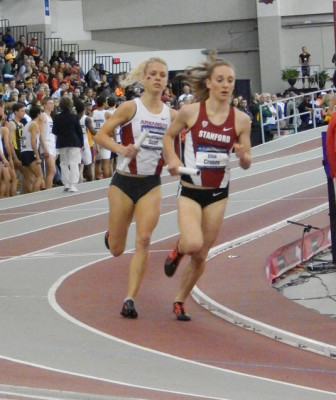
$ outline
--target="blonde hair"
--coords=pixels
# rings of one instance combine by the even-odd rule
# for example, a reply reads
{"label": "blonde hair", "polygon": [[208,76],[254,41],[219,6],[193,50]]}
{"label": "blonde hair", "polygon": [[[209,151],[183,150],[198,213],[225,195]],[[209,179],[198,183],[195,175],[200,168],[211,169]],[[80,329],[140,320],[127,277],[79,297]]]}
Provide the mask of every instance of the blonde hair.
{"label": "blonde hair", "polygon": [[179,74],[183,79],[183,81],[189,85],[191,89],[191,92],[194,96],[195,101],[204,101],[208,99],[209,95],[209,90],[206,86],[206,80],[211,78],[213,72],[216,67],[221,66],[225,66],[230,67],[234,72],[234,68],[232,64],[222,59],[217,59],[217,50],[211,50],[209,54],[209,60],[204,62],[200,65],[195,67],[189,67],[183,72]]}
{"label": "blonde hair", "polygon": [[136,84],[142,86],[141,81],[143,74],[145,74],[149,64],[156,62],[158,62],[162,64],[168,69],[167,63],[162,59],[158,57],[153,57],[142,62],[130,71],[126,77],[126,78],[120,81],[120,85],[123,87],[131,86]]}

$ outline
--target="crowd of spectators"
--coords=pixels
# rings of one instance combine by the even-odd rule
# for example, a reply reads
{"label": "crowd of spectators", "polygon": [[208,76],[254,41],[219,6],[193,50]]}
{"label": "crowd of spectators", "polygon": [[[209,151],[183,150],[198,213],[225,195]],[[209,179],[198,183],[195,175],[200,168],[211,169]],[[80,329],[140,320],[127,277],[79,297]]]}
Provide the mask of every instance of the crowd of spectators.
{"label": "crowd of spectators", "polygon": [[[52,127],[55,117],[63,111],[71,106],[71,112],[78,115],[81,122],[83,137],[78,142],[83,149],[76,162],[79,172],[79,179],[75,173],[76,181],[65,185],[65,190],[78,191],[74,184],[82,181],[110,177],[115,169],[115,155],[102,156],[102,152],[94,143],[92,137],[104,121],[123,101],[140,97],[142,93],[141,87],[123,87],[122,83],[126,73],[114,75],[104,69],[104,64],[95,63],[86,74],[79,63],[74,52],[54,51],[49,61],[43,58],[35,36],[27,45],[25,36],[21,35],[18,41],[14,41],[9,27],[0,44],[0,165],[0,198],[38,190],[48,189],[56,185],[64,185],[61,174],[68,176],[68,168],[73,170],[73,163],[64,164],[59,158],[59,151],[53,153],[53,149],[48,150],[43,138],[43,124],[49,124],[50,133],[54,133]],[[231,105],[248,114],[251,120],[252,136],[252,145],[259,144],[262,124],[266,141],[273,140],[277,119],[299,113],[305,113],[293,121],[294,117],[281,121],[281,130],[286,131],[294,124],[306,129],[315,117],[320,124],[324,122],[331,97],[330,93],[315,97],[313,101],[317,103],[320,114],[316,114],[316,106],[313,115],[312,96],[298,96],[293,92],[288,91],[283,94],[271,95],[267,93],[253,95],[252,100],[239,96],[232,98]],[[193,96],[188,85],[181,86],[181,93],[174,93],[170,82],[162,94],[162,101],[170,107],[180,109],[185,104],[193,102]],[[20,148],[22,131],[37,143],[37,151],[33,145],[29,147],[31,159],[22,161]],[[40,126],[41,133],[35,136],[36,126]],[[29,129],[23,127],[29,123]],[[62,102],[63,98],[70,99]],[[67,168],[66,175],[63,168]]]}
{"label": "crowd of spectators", "polygon": [[262,143],[262,125],[266,142],[274,139],[279,133],[283,135],[297,131],[305,130],[328,123],[329,119],[329,107],[334,94],[323,92],[313,94],[301,92],[297,93],[293,91],[285,91],[283,94],[279,93],[271,95],[270,93],[254,93],[250,102],[241,96],[234,97],[231,103],[233,107],[236,107],[250,116],[251,122],[251,135],[252,145],[256,145]]}

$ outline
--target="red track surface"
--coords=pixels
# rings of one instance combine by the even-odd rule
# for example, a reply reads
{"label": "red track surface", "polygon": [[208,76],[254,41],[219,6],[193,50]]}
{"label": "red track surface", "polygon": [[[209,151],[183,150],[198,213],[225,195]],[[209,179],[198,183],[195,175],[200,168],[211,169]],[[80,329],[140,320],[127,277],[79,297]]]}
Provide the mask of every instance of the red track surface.
{"label": "red track surface", "polygon": [[[80,321],[98,330],[139,345],[214,366],[318,389],[335,392],[336,360],[295,348],[233,325],[213,315],[190,299],[186,306],[192,317],[192,321],[185,323],[177,322],[172,312],[172,303],[185,261],[172,279],[164,277],[162,265],[165,255],[176,241],[175,237],[152,245],[149,267],[137,300],[138,320],[126,320],[119,315],[125,292],[130,254],[125,254],[118,258],[111,258],[81,270],[66,279],[57,292],[57,301],[66,312]],[[336,345],[335,333],[336,321],[304,308],[283,297],[267,283],[265,271],[266,259],[270,253],[283,245],[298,239],[301,233],[297,226],[291,225],[215,257],[208,262],[207,269],[198,286],[211,298],[235,311],[271,325],[317,340]],[[115,385],[58,373],[2,360],[0,366],[0,383],[4,384],[110,395],[129,396],[151,399],[159,398],[154,392]],[[320,186],[307,191],[296,194],[225,220],[216,244],[225,242],[252,232],[327,201],[326,187]],[[72,223],[67,230],[64,225],[17,237],[14,241],[10,239],[0,241],[0,250],[2,257],[10,257],[34,251],[69,240],[104,231],[106,224],[106,215]],[[257,185],[320,166],[321,160],[314,160],[298,165],[260,174],[252,179],[248,178],[232,181],[231,193],[247,188],[250,184]],[[36,213],[78,202],[82,202],[105,196],[105,190],[66,198],[61,201],[47,202],[42,205],[21,207],[19,213]],[[322,227],[329,225],[327,211],[309,218],[309,223]],[[320,142],[311,141],[291,148],[285,154],[309,150]],[[0,222],[17,217],[15,208],[0,214]],[[163,201],[163,211],[174,208],[172,197]],[[282,152],[260,158],[256,161],[281,156]],[[160,399],[174,399],[173,395],[161,394]],[[239,255],[235,258],[229,258],[228,254]]]}

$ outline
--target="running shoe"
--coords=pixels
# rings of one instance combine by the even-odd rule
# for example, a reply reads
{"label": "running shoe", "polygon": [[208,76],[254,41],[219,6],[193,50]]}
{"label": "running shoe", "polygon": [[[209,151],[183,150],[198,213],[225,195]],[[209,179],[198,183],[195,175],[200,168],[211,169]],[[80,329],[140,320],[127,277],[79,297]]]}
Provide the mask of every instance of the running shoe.
{"label": "running shoe", "polygon": [[109,232],[108,230],[105,234],[104,239],[105,245],[108,250],[109,250],[109,245],[108,240],[109,236]]}
{"label": "running shoe", "polygon": [[173,276],[178,266],[184,255],[184,254],[179,253],[177,244],[176,244],[167,257],[165,261],[164,268],[165,274],[169,277]]}
{"label": "running shoe", "polygon": [[174,305],[173,311],[177,318],[177,320],[183,321],[187,321],[191,320],[191,319],[190,315],[186,313],[184,307],[184,303],[182,302],[174,302],[173,307]]}
{"label": "running shoe", "polygon": [[125,317],[128,318],[134,319],[137,318],[138,314],[135,308],[134,301],[131,299],[126,299],[123,304],[122,310],[121,310],[120,314]]}

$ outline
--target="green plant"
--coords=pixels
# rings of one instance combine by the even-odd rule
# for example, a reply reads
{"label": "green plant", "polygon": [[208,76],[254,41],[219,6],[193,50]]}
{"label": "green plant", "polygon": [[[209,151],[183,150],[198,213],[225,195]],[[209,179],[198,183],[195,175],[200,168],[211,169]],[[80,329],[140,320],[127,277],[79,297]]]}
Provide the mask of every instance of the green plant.
{"label": "green plant", "polygon": [[315,82],[317,82],[321,90],[325,85],[327,81],[328,80],[330,79],[330,75],[328,73],[324,68],[323,70],[316,72],[315,72],[314,76]]}
{"label": "green plant", "polygon": [[299,77],[300,73],[297,69],[293,68],[287,68],[283,70],[282,69],[282,73],[281,77],[283,81],[295,80]]}

